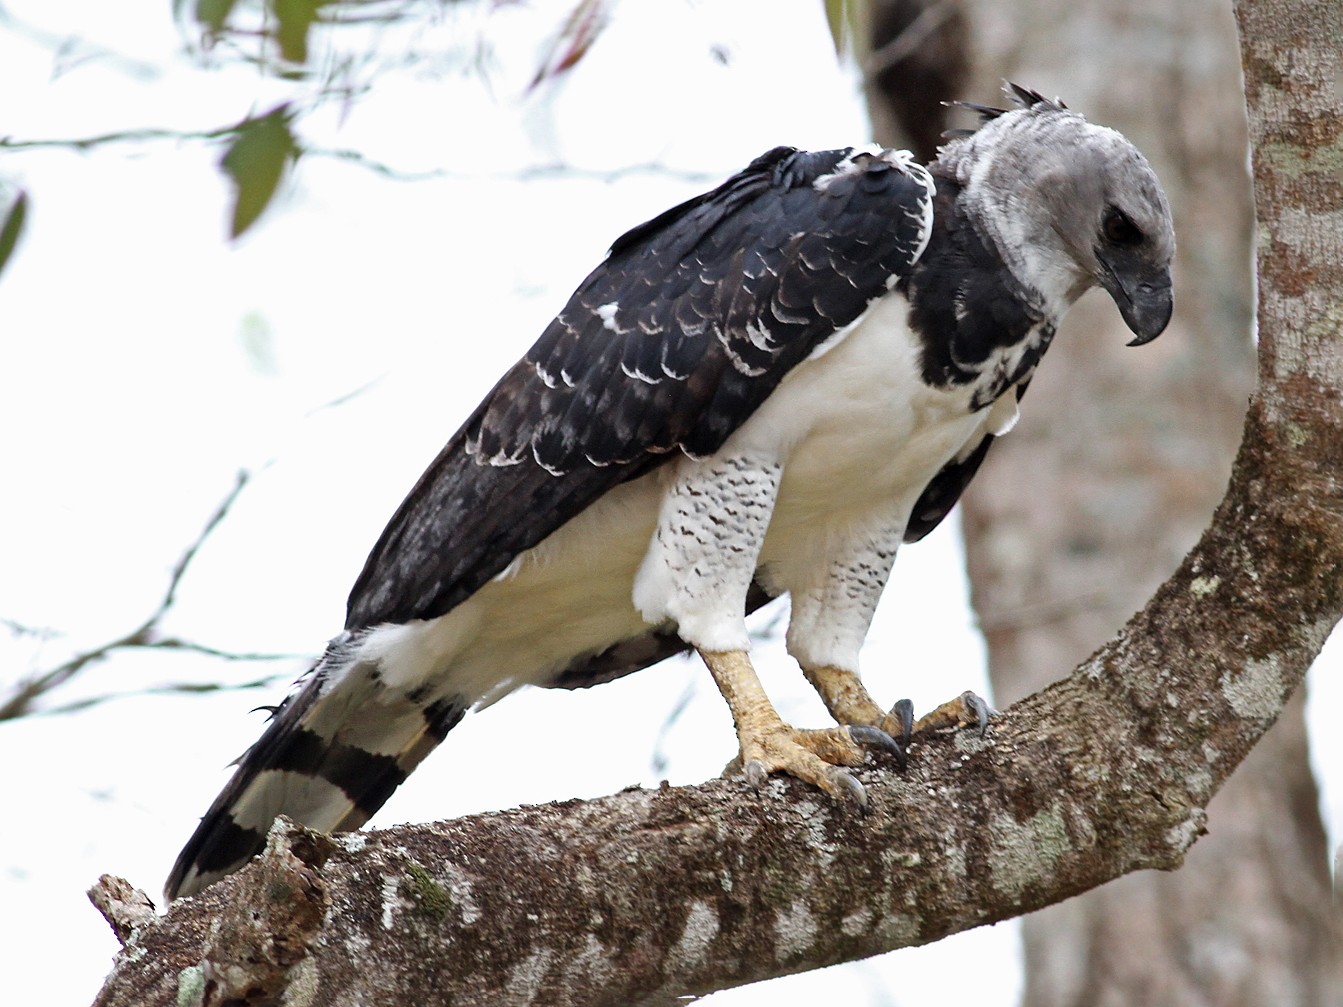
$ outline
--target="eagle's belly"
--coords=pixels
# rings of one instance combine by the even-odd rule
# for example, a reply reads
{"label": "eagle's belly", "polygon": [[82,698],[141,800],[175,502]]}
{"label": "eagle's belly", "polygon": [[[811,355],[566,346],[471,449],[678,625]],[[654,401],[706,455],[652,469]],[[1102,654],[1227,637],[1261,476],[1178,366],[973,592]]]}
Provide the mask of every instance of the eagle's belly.
{"label": "eagle's belly", "polygon": [[454,609],[437,619],[375,629],[395,651],[382,661],[384,681],[406,690],[427,684],[433,697],[454,696],[469,704],[487,705],[522,686],[547,683],[579,655],[601,651],[613,643],[643,634],[650,628],[631,602],[632,584],[656,526],[661,490],[656,473],[615,488],[536,546],[519,555],[507,570]]}
{"label": "eagle's belly", "polygon": [[984,412],[971,409],[971,388],[933,388],[922,380],[917,338],[905,324],[906,301],[896,293],[876,302],[840,343],[796,368],[752,419],[729,441],[728,450],[737,442],[751,442],[783,462],[783,475],[762,559],[768,560],[797,533],[810,526],[841,523],[881,513],[903,521],[927,484],[984,426]]}
{"label": "eagle's belly", "polygon": [[[613,490],[514,561],[508,570],[440,619],[378,630],[402,657],[395,661],[404,689],[430,681],[434,692],[485,705],[526,684],[545,684],[577,658],[645,633],[671,605],[657,594],[685,588],[675,581],[648,577],[671,484],[710,471],[720,459],[747,457],[783,470],[758,558],[761,569],[794,569],[826,563],[827,550],[846,527],[879,521],[902,523],[927,482],[983,425],[983,416],[969,409],[969,392],[933,389],[921,381],[916,343],[904,323],[905,301],[894,293],[878,302],[840,339],[796,369],[714,457],[697,461],[685,457]],[[705,638],[738,632],[743,599],[737,598]],[[641,599],[635,581],[666,584]],[[747,583],[757,566],[748,558]]]}

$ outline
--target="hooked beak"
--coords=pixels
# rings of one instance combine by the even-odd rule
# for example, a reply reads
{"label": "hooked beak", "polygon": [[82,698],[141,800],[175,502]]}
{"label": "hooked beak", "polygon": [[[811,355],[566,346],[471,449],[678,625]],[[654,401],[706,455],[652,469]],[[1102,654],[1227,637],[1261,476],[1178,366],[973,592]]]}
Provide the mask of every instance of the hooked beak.
{"label": "hooked beak", "polygon": [[1101,268],[1097,279],[1115,302],[1125,322],[1136,337],[1126,345],[1139,346],[1154,340],[1166,327],[1173,312],[1172,278],[1169,266],[1126,268],[1127,264],[1113,263],[1098,255]]}

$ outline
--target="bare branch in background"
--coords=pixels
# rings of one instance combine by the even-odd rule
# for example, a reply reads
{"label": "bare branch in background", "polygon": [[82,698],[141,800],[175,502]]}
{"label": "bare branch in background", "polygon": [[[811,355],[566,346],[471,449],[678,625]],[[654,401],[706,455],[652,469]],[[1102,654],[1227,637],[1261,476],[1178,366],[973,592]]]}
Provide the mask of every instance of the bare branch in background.
{"label": "bare branch in background", "polygon": [[[132,649],[157,649],[192,652],[235,661],[291,660],[301,655],[234,652],[174,637],[161,636],[158,631],[159,624],[174,606],[178,589],[200,549],[225,518],[249,481],[251,473],[240,471],[233,486],[207,522],[199,536],[188,547],[172,570],[166,590],[154,611],[136,628],[120,637],[74,656],[54,668],[39,672],[18,682],[0,702],[0,722],[36,713],[35,703],[91,666],[119,652]],[[181,684],[160,687],[146,692],[180,692],[213,691],[224,686]],[[25,627],[9,619],[2,623],[17,635],[56,636],[55,631]],[[47,712],[66,712],[87,707],[119,694],[113,694],[69,704]],[[230,688],[247,688],[271,683],[275,678],[268,678]]]}
{"label": "bare branch in background", "polygon": [[[444,12],[460,6],[480,6],[456,0],[174,0],[174,14],[202,68],[226,60],[254,65],[263,77],[284,82],[288,93],[277,102],[271,89],[266,92],[269,112],[249,115],[229,126],[192,131],[161,128],[122,129],[80,138],[48,139],[0,138],[0,154],[53,148],[85,151],[114,144],[160,141],[229,142],[219,165],[234,192],[229,237],[234,239],[249,229],[272,200],[285,174],[306,154],[335,157],[401,180],[440,177],[438,172],[411,172],[393,168],[353,150],[311,150],[302,142],[302,119],[334,104],[346,111],[378,81],[391,72],[442,73],[466,69],[486,77],[489,51],[483,34],[443,28]],[[577,0],[536,70],[527,92],[572,70],[587,54],[607,25],[610,0]],[[52,48],[52,75],[69,72],[83,63],[118,60],[117,54],[75,38],[55,37],[17,21],[0,8],[0,27]],[[12,256],[31,198],[20,190],[0,219],[0,270]],[[140,77],[158,71],[122,59],[117,66]],[[17,187],[0,177],[0,196]],[[67,52],[80,53],[72,64]]]}
{"label": "bare branch in background", "polygon": [[967,94],[973,48],[970,37],[970,22],[963,0],[870,0],[868,17],[855,34],[862,46],[859,60],[876,138],[884,144],[912,149],[922,162],[933,159],[947,127],[947,110],[943,101]]}

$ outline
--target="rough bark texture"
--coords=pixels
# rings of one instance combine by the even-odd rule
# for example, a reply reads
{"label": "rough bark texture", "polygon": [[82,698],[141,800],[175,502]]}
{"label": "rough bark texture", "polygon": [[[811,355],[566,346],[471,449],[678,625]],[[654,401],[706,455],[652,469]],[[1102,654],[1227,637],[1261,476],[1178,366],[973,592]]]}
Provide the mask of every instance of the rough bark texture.
{"label": "rough bark texture", "polygon": [[1339,48],[1336,0],[1313,0],[1259,24],[1256,8],[1245,7],[1257,192],[1267,229],[1261,243],[1261,389],[1250,408],[1230,488],[1203,539],[1122,632],[1066,678],[1009,707],[982,741],[968,733],[932,739],[915,747],[905,774],[878,767],[860,772],[873,808],[860,817],[794,782],[773,779],[762,794],[728,781],[511,811],[432,825],[354,835],[332,843],[278,826],[263,859],[134,931],[97,1003],[104,1005],[195,1004],[637,1004],[850,960],[1030,911],[1142,867],[1175,868],[1204,826],[1207,802],[1283,709],[1343,608],[1343,347],[1343,196]]}
{"label": "rough bark texture", "polygon": [[1207,605],[1190,569],[1164,588],[1152,613],[1073,676],[1008,709],[984,740],[965,732],[922,743],[905,774],[878,768],[859,772],[872,800],[864,817],[793,781],[773,779],[762,793],[730,781],[501,812],[451,822],[357,834],[330,845],[300,830],[275,829],[263,859],[135,932],[97,1003],[130,1004],[349,1004],[453,1003],[622,1005],[649,1003],[871,955],[1020,914],[1139,867],[1175,868],[1202,828],[1205,801],[1285,700],[1334,615],[1312,597],[1306,624],[1286,627],[1267,615],[1258,585],[1274,589],[1288,573],[1271,562],[1251,566],[1235,534],[1212,545],[1202,562],[1223,570],[1228,548],[1240,567],[1226,577],[1226,598],[1245,597],[1247,638],[1207,648],[1215,663],[1173,673],[1163,658],[1203,633],[1194,611]]}
{"label": "rough bark texture", "polygon": [[[1130,335],[1107,299],[1097,296],[1074,309],[1031,390],[1020,426],[994,450],[962,507],[974,602],[988,641],[996,700],[1011,702],[1055,679],[1116,631],[1196,540],[1226,483],[1253,377],[1250,276],[1252,217],[1235,24],[1230,9],[1200,1],[1025,0],[1006,16],[1003,4],[969,1],[981,68],[977,100],[984,100],[1003,75],[1041,89],[1132,136],[1155,163],[1175,209],[1179,239],[1176,316],[1162,341],[1138,351],[1123,347]],[[1338,1002],[1343,970],[1330,929],[1326,843],[1307,755],[1303,703],[1298,699],[1210,808],[1210,834],[1177,875],[1136,874],[1024,921],[1028,1007],[1077,1005],[1330,1004]]]}

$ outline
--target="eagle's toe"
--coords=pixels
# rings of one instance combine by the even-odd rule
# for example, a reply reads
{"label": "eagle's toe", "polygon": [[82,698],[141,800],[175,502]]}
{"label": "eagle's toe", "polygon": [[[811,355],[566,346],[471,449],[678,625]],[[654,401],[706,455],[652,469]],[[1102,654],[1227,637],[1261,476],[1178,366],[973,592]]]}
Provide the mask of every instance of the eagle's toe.
{"label": "eagle's toe", "polygon": [[903,766],[904,752],[900,744],[887,733],[877,728],[865,726],[802,730],[781,723],[774,727],[745,734],[741,737],[742,750],[736,765],[740,765],[748,783],[759,787],[770,773],[781,772],[813,785],[841,803],[852,803],[863,809],[867,804],[866,790],[847,768],[863,765],[871,748],[891,753]]}
{"label": "eagle's toe", "polygon": [[953,728],[975,727],[981,738],[985,733],[991,718],[997,711],[993,710],[984,699],[972,691],[967,691],[954,699],[942,704],[919,719],[913,726],[913,733],[918,733]]}
{"label": "eagle's toe", "polygon": [[862,811],[866,811],[868,800],[865,788],[850,772],[834,766],[827,774],[834,788],[833,790],[827,789],[828,793],[835,797],[835,791],[839,791],[842,795],[842,800],[852,801]]}

